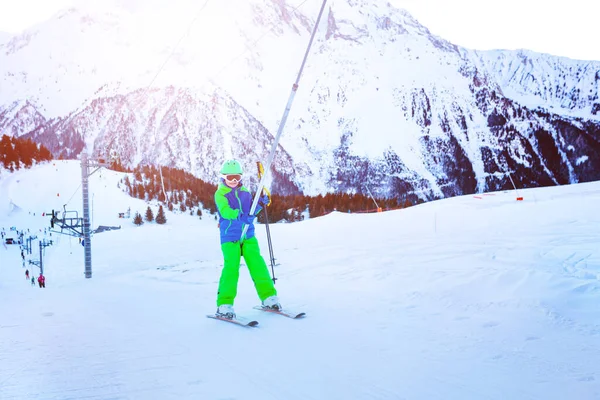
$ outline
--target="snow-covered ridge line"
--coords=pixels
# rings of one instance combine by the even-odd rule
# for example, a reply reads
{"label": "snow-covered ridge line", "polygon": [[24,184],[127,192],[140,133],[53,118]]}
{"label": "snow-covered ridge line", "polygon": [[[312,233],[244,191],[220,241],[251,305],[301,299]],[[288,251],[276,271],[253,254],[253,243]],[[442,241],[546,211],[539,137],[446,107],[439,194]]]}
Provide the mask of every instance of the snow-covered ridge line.
{"label": "snow-covered ridge line", "polygon": [[479,65],[486,68],[490,74],[494,75],[506,96],[525,105],[538,106],[546,108],[558,114],[600,119],[600,61],[583,61],[524,50],[494,50],[490,51],[473,51],[473,61]]}
{"label": "snow-covered ridge line", "polygon": [[[328,5],[327,18],[323,18],[280,144],[282,159],[275,162],[276,172],[290,177],[292,185],[311,195],[330,192],[367,192],[367,186],[375,195],[407,197],[415,201],[512,187],[507,174],[512,174],[520,187],[562,184],[600,179],[599,125],[589,76],[595,64],[585,69],[574,60],[559,60],[556,77],[552,74],[554,58],[546,55],[531,55],[535,62],[499,52],[470,52],[433,35],[405,11],[396,9],[383,0],[334,2]],[[186,0],[173,6],[164,0],[155,0],[141,11],[128,8],[132,3],[117,1],[118,7],[99,6],[99,10],[70,10],[28,32],[29,43],[10,54],[0,52],[0,73],[3,89],[0,93],[0,128],[14,135],[27,135],[43,143],[57,155],[76,157],[83,148],[98,155],[115,149],[129,166],[141,163],[161,164],[182,168],[210,182],[220,158],[232,156],[254,163],[270,146],[311,30],[311,22],[320,2],[310,0],[297,9],[286,1],[257,0],[207,3],[205,8]],[[176,49],[172,35],[195,16],[199,17]],[[518,59],[529,67],[518,69]],[[158,76],[155,71],[168,60]]]}

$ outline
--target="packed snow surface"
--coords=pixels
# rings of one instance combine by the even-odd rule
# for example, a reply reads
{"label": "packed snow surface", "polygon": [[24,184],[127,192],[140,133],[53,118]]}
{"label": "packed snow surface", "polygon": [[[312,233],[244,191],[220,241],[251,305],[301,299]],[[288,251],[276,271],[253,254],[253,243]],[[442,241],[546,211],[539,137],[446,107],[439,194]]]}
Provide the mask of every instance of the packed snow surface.
{"label": "packed snow surface", "polygon": [[[215,299],[222,260],[215,218],[205,212],[202,218],[167,212],[167,224],[146,223],[139,228],[129,219],[118,219],[119,212],[145,212],[148,204],[125,195],[117,185],[123,174],[101,169],[90,178],[90,203],[93,207],[93,225],[121,225],[121,229],[92,236],[93,277],[85,280],[83,248],[76,238],[48,232],[49,218],[41,214],[64,209],[81,212],[80,166],[76,161],[56,161],[27,170],[0,173],[0,229],[13,236],[12,226],[38,236],[25,260],[39,260],[39,239],[54,240],[42,255],[47,288],[32,286],[25,278],[26,267],[37,276],[39,268],[22,262],[19,245],[0,245],[0,399],[242,399],[246,400],[373,399],[600,399],[600,247],[599,182],[447,199],[400,210],[373,214],[336,213],[292,224],[271,224],[278,292],[284,306],[308,313],[305,319],[293,320],[252,309],[259,302],[244,264],[235,305],[237,314],[260,321],[258,328],[244,328],[204,317],[216,310]],[[269,256],[264,226],[256,227],[265,258]]]}

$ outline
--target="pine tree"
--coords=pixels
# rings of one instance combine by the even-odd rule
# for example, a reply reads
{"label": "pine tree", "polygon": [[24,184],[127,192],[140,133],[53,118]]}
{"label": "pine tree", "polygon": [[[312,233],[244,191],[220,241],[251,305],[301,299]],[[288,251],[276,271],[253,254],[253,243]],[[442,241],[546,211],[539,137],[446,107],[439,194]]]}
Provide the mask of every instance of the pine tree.
{"label": "pine tree", "polygon": [[163,207],[164,206],[160,205],[155,220],[157,224],[165,224],[167,221],[164,211]]}
{"label": "pine tree", "polygon": [[144,185],[140,183],[140,184],[137,185],[137,190],[138,198],[144,200],[146,199],[146,195]]}
{"label": "pine tree", "polygon": [[12,138],[4,134],[0,140],[0,156],[2,160],[4,168],[8,169],[12,171],[14,170],[14,166],[18,163],[18,159],[13,146]]}
{"label": "pine tree", "polygon": [[139,226],[143,224],[144,223],[141,214],[138,212],[137,211],[134,217],[133,223]]}
{"label": "pine tree", "polygon": [[53,159],[52,153],[44,146],[40,144],[39,147],[39,155],[40,161],[49,161]]}
{"label": "pine tree", "polygon": [[120,160],[121,159],[112,159],[110,163],[109,169],[120,172],[125,172],[126,169],[123,166]]}
{"label": "pine tree", "polygon": [[127,186],[128,192],[129,193],[131,193],[131,182],[128,175],[126,175],[124,179],[123,178],[126,188]]}
{"label": "pine tree", "polygon": [[146,211],[145,217],[146,221],[151,222],[154,220],[154,215],[149,205]]}

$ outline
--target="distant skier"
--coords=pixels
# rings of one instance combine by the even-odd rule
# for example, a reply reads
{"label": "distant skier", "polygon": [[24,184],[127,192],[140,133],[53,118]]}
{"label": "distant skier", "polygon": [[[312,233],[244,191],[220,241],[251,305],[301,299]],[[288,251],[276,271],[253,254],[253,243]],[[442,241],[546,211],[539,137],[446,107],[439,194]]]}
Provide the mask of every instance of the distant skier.
{"label": "distant skier", "polygon": [[38,278],[38,283],[40,288],[45,288],[45,278],[41,273],[40,276]]}
{"label": "distant skier", "polygon": [[29,279],[29,271],[27,270],[25,271],[26,279]]}
{"label": "distant skier", "polygon": [[35,279],[32,275],[31,280],[31,285],[34,286],[35,286]]}
{"label": "distant skier", "polygon": [[[224,264],[218,287],[216,315],[232,319],[236,317],[233,306],[237,290],[240,263],[242,254],[247,265],[258,295],[262,302],[263,306],[275,309],[281,309],[278,296],[264,259],[261,255],[258,241],[254,234],[255,228],[253,224],[256,215],[249,215],[253,199],[251,193],[241,182],[243,171],[240,163],[236,160],[228,160],[223,163],[221,170],[221,181],[214,196],[220,219],[219,223],[221,247],[224,258]],[[259,201],[256,213],[260,211],[262,207],[270,202],[269,196],[262,196]],[[245,225],[249,225],[243,241],[241,238],[242,230]]]}

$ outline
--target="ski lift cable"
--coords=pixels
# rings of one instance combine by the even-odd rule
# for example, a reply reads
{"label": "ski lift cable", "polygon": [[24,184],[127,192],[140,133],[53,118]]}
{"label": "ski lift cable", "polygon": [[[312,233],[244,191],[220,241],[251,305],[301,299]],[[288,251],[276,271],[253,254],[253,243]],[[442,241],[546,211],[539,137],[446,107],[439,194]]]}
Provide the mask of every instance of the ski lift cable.
{"label": "ski lift cable", "polygon": [[209,0],[206,0],[202,7],[198,11],[193,19],[189,24],[185,32],[179,39],[175,45],[172,50],[158,70],[144,91],[143,95],[145,95],[158,76],[162,71],[168,62],[172,57],[179,46],[183,40],[189,33],[196,20],[200,17],[201,13],[209,2]]}
{"label": "ski lift cable", "polygon": [[[172,49],[172,50],[167,56],[163,63],[162,63],[153,77],[142,93],[142,97],[146,96],[147,93],[154,82],[160,74],[168,62],[172,57],[185,37],[188,35],[192,27],[196,21],[200,16],[202,12],[210,0],[206,0],[202,7],[198,11],[195,16],[189,24],[183,34]],[[117,137],[115,136],[107,146],[106,149],[110,150]]]}
{"label": "ski lift cable", "polygon": [[[214,74],[212,77],[208,78],[209,81],[211,81],[218,77],[221,73],[232,65],[240,58],[251,50],[256,48],[257,44],[269,33],[277,26],[277,22],[272,22],[268,28],[264,30],[262,34],[258,36],[258,38],[253,41],[250,45],[246,47],[246,49],[234,57]],[[298,10],[309,0],[305,0],[296,6],[292,8],[292,13]]]}
{"label": "ski lift cable", "polygon": [[[158,76],[162,71],[183,40],[189,33],[192,27],[200,16],[200,15],[210,0],[206,0],[202,7],[201,7],[192,21],[191,21],[186,30],[175,45],[172,50],[158,70],[146,88],[145,92],[147,92]],[[214,78],[245,54],[250,50],[255,48],[257,43],[264,38],[267,34],[273,30],[278,22],[274,22],[255,40],[241,53],[234,57],[221,68],[218,71],[212,78]],[[301,8],[308,0],[304,0],[299,4],[291,9],[294,12]]]}
{"label": "ski lift cable", "polygon": [[[160,74],[183,40],[189,33],[192,27],[195,23],[210,0],[206,0],[203,5],[196,14],[196,15],[190,23],[184,33],[173,48],[171,52],[159,68],[156,73],[141,95],[145,96],[154,82]],[[277,23],[275,22],[270,24],[268,29],[267,29],[242,52],[237,55],[219,69],[217,71],[212,77],[207,78],[207,81],[212,81],[244,55],[252,49],[256,48],[256,45],[270,32],[276,27]],[[298,10],[309,0],[305,0],[291,9],[294,12]],[[114,137],[112,141],[108,144],[107,149],[110,149],[117,137]]]}
{"label": "ski lift cable", "polygon": [[[321,18],[326,4],[327,0],[323,0],[323,2],[316,21],[303,59],[295,82],[292,86],[292,89],[278,129],[276,137],[274,141],[264,169],[264,173],[261,178],[257,189],[254,198],[249,214],[254,215],[266,179],[268,174],[280,139],[296,93],[298,88],[300,79],[304,68]],[[244,225],[240,239],[243,240],[248,229],[248,225]]]}
{"label": "ski lift cable", "polygon": [[64,205],[64,206],[68,205],[75,195],[78,192],[82,185],[80,184],[69,199]]}

